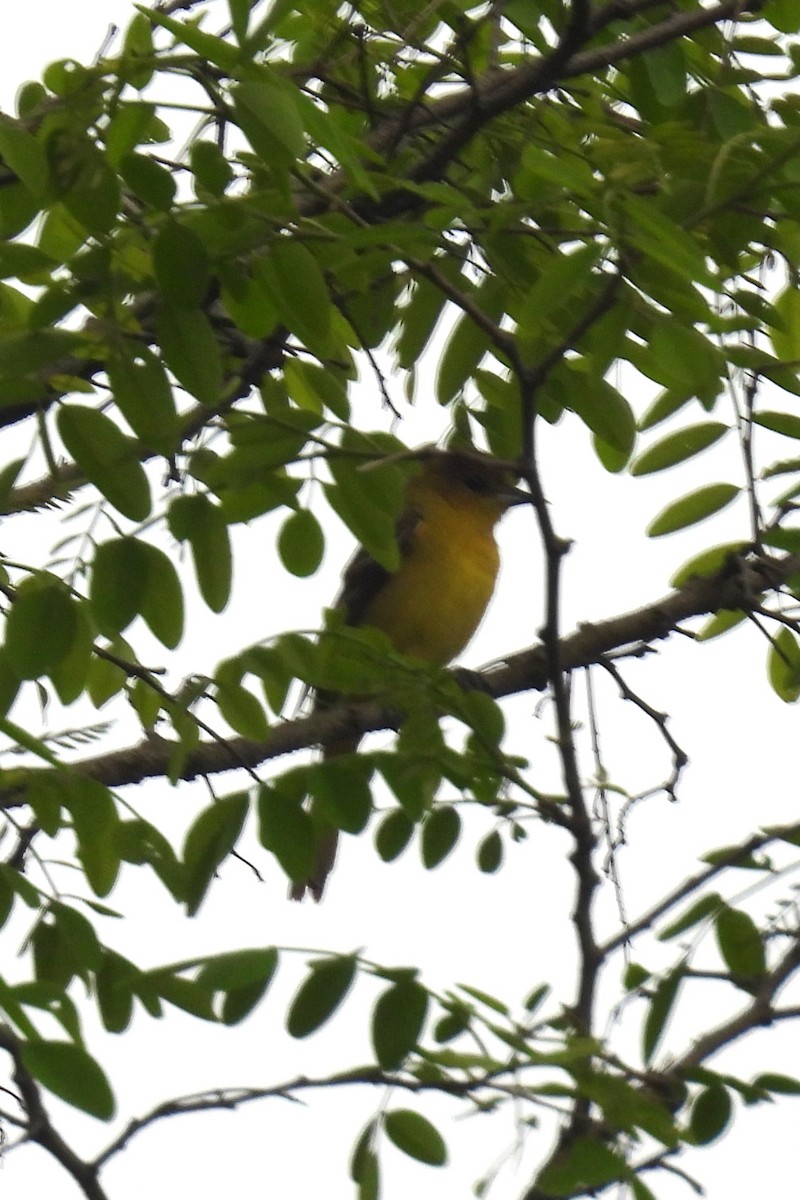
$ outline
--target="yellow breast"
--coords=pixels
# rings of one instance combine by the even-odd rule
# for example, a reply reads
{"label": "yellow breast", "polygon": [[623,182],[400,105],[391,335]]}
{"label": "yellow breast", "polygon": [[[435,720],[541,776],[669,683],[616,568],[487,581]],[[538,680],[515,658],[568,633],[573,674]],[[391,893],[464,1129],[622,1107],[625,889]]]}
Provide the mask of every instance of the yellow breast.
{"label": "yellow breast", "polygon": [[480,507],[455,506],[438,497],[428,504],[399,570],[384,584],[369,607],[364,623],[381,629],[399,652],[444,665],[456,658],[466,646],[480,623],[493,592],[499,566],[499,557],[493,531],[496,515],[489,515]]}

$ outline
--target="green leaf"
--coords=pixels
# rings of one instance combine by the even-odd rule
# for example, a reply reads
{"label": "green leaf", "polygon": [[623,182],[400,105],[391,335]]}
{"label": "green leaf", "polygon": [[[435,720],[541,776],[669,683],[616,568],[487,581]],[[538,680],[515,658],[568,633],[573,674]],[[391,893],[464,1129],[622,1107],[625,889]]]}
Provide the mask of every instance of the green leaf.
{"label": "green leaf", "polygon": [[307,775],[308,787],[315,800],[315,809],[336,827],[352,834],[358,834],[364,829],[372,812],[372,796],[370,784],[373,769],[370,760],[354,753],[330,757],[311,768]]}
{"label": "green leaf", "polygon": [[725,905],[718,912],[715,918],[715,929],[718,945],[723,958],[731,974],[743,978],[757,978],[766,972],[766,960],[763,940],[753,919],[745,912]]}
{"label": "green leaf", "polygon": [[160,970],[149,972],[146,978],[148,984],[155,987],[157,995],[176,1007],[201,1020],[215,1021],[216,1017],[212,1005],[212,997],[208,990],[197,984],[194,980],[183,977],[175,970]]}
{"label": "green leaf", "polygon": [[260,64],[258,72],[232,87],[233,104],[241,127],[256,152],[264,153],[268,162],[275,157],[285,165],[304,154],[306,145],[305,132],[294,98],[292,87],[268,66]]}
{"label": "green leaf", "polygon": [[668,435],[652,445],[635,458],[630,469],[632,475],[639,476],[667,469],[696,455],[716,442],[728,432],[728,426],[718,422],[703,422]]}
{"label": "green leaf", "polygon": [[202,985],[213,990],[232,991],[251,983],[263,980],[271,981],[278,964],[278,952],[273,946],[268,948],[242,949],[216,955],[205,963],[198,974],[197,981]]}
{"label": "green leaf", "polygon": [[742,611],[721,610],[704,624],[695,636],[698,641],[707,641],[719,636],[740,624],[747,619],[747,614]]}
{"label": "green leaf", "polygon": [[379,855],[384,862],[394,861],[405,849],[413,835],[415,824],[402,808],[396,808],[389,811],[382,819],[376,831],[375,838],[375,845]]}
{"label": "green leaf", "polygon": [[141,89],[147,86],[153,75],[153,61],[154,52],[152,27],[149,18],[142,12],[138,12],[132,18],[125,33],[123,44],[123,54],[122,77],[128,80],[133,87]]}
{"label": "green leaf", "polygon": [[499,747],[505,732],[505,719],[502,709],[495,699],[487,694],[476,689],[463,691],[458,702],[457,710],[460,717],[479,737],[486,747]]}
{"label": "green leaf", "polygon": [[393,1071],[399,1068],[416,1047],[419,1041],[427,1012],[429,1000],[428,991],[414,979],[405,977],[388,988],[379,998],[374,1008],[372,1022],[372,1042],[379,1065],[386,1071]]}
{"label": "green leaf", "polygon": [[742,490],[735,485],[720,483],[700,488],[665,507],[647,528],[647,535],[651,537],[659,537],[698,523],[729,505]]}
{"label": "green leaf", "polygon": [[0,339],[0,372],[16,377],[32,374],[77,349],[80,343],[75,334],[62,329],[43,329],[32,332],[10,332]]}
{"label": "green leaf", "polygon": [[726,1088],[719,1084],[714,1084],[701,1090],[694,1102],[688,1127],[695,1145],[706,1145],[715,1140],[724,1132],[731,1120],[732,1106],[730,1095]]}
{"label": "green leaf", "polygon": [[159,212],[168,212],[172,208],[176,194],[175,180],[168,170],[148,155],[132,152],[123,155],[119,167],[120,173],[127,186],[136,197]]}
{"label": "green leaf", "polygon": [[781,1074],[773,1073],[764,1073],[756,1077],[753,1081],[753,1086],[765,1089],[779,1094],[794,1095],[800,1095],[800,1080]]}
{"label": "green leaf", "polygon": [[262,705],[254,694],[237,682],[218,678],[216,682],[215,696],[216,702],[223,717],[235,732],[253,740],[261,740],[268,735],[269,725]]}
{"label": "green leaf", "polygon": [[628,459],[632,451],[636,435],[636,421],[628,401],[606,381],[573,370],[573,380],[570,385],[567,400],[567,407],[578,415],[587,427],[606,444]]}
{"label": "green leaf", "polygon": [[665,266],[668,270],[678,272],[691,282],[714,286],[714,280],[708,268],[704,251],[699,242],[689,233],[658,209],[653,200],[640,198],[628,193],[625,198],[624,206],[633,223],[626,226],[625,231],[626,237],[646,255]]}
{"label": "green leaf", "polygon": [[631,962],[626,965],[623,975],[623,985],[626,991],[634,991],[638,989],[651,978],[651,972],[638,963]]}
{"label": "green leaf", "polygon": [[590,1194],[608,1183],[626,1178],[630,1172],[624,1157],[603,1143],[590,1137],[576,1139],[565,1154],[557,1158],[543,1170],[537,1178],[536,1183],[542,1194],[552,1197]]}
{"label": "green leaf", "polygon": [[44,145],[20,123],[5,115],[0,113],[0,155],[7,166],[21,181],[34,197],[43,197],[47,189],[49,174],[47,157]]}
{"label": "green leaf", "polygon": [[284,566],[294,575],[303,578],[314,574],[320,565],[324,550],[324,535],[317,519],[309,509],[304,508],[290,514],[282,527],[278,536],[278,550]]}
{"label": "green leaf", "polygon": [[155,637],[164,645],[171,649],[177,646],[182,637],[184,624],[183,594],[179,577],[173,562],[163,551],[149,543],[143,542],[144,587],[139,606],[139,612]]}
{"label": "green leaf", "polygon": [[223,39],[204,32],[196,24],[180,22],[162,12],[136,4],[135,6],[146,19],[166,29],[173,34],[177,42],[184,44],[196,53],[201,60],[212,63],[226,73],[231,73],[241,59],[239,49]]}
{"label": "green leaf", "polygon": [[105,131],[106,158],[113,168],[117,169],[126,155],[133,151],[136,146],[148,141],[150,132],[155,128],[155,104],[136,101],[118,103]]}
{"label": "green leaf", "polygon": [[233,848],[241,833],[248,810],[248,798],[246,793],[238,793],[218,800],[200,813],[188,831],[184,842],[183,855],[187,876],[186,887],[187,912],[190,916],[196,913],[207,891],[216,870]]}
{"label": "green leaf", "polygon": [[492,830],[479,844],[477,855],[478,868],[484,873],[490,874],[496,872],[502,864],[503,856],[503,845],[501,836],[497,830]]}
{"label": "green leaf", "polygon": [[120,513],[134,521],[142,521],[149,515],[151,507],[150,489],[146,474],[138,458],[136,447],[105,414],[83,405],[69,404],[60,406],[57,421],[60,435],[68,452],[72,455],[86,476]]}
{"label": "green leaf", "polygon": [[793,0],[768,0],[761,15],[776,29],[785,33],[795,33],[800,32],[800,15]]}
{"label": "green leaf", "polygon": [[113,951],[104,949],[101,964],[95,975],[95,983],[98,1008],[104,1027],[111,1033],[121,1033],[129,1026],[133,1011],[133,986],[141,974],[130,961]]}
{"label": "green leaf", "polygon": [[155,636],[167,647],[174,648],[182,638],[184,615],[182,589],[174,564],[162,550],[140,539],[126,537],[102,543],[97,548],[92,566],[90,594],[93,613],[100,631],[112,639],[127,627],[137,614],[141,614]]}
{"label": "green leaf", "polygon": [[114,1097],[107,1079],[100,1066],[82,1047],[70,1042],[46,1040],[29,1040],[20,1043],[20,1052],[23,1064],[28,1073],[40,1084],[67,1103],[101,1120],[111,1120],[115,1111]]}
{"label": "green leaf", "polygon": [[332,305],[324,275],[314,256],[301,242],[281,236],[274,241],[260,277],[267,287],[281,320],[318,356],[324,357],[328,351],[331,326]]}
{"label": "green leaf", "polygon": [[78,610],[65,585],[55,577],[44,572],[28,578],[18,588],[6,622],[5,657],[9,666],[20,679],[34,679],[53,670],[69,653],[78,628]]}
{"label": "green leaf", "polygon": [[199,185],[217,197],[222,195],[233,177],[233,171],[225,156],[215,142],[196,140],[191,145],[189,158],[191,169]]}
{"label": "green leaf", "polygon": [[159,342],[165,362],[181,384],[202,403],[212,405],[220,403],[223,379],[220,351],[213,328],[204,312],[197,308],[162,304],[156,319],[156,326]]}
{"label": "green leaf", "polygon": [[769,411],[764,411],[753,415],[753,423],[788,437],[800,438],[800,417],[794,414]]}
{"label": "green leaf", "polygon": [[551,324],[553,314],[572,301],[575,293],[587,287],[592,277],[592,269],[603,253],[602,245],[590,242],[568,254],[556,253],[546,260],[545,268],[530,289],[518,312],[517,322],[523,349],[529,330],[537,340],[541,335],[543,323]]}
{"label": "green leaf", "polygon": [[794,633],[783,626],[773,637],[768,656],[768,675],[771,686],[780,699],[787,703],[795,703],[800,697],[800,644]]}
{"label": "green leaf", "polygon": [[[359,469],[358,462],[348,458],[332,458],[329,465],[335,482],[335,487],[325,486],[325,495],[332,508],[351,530],[358,541],[388,571],[396,571],[401,561],[395,534],[396,523],[405,502],[406,473],[397,464],[381,464],[369,469]],[[343,441],[343,448],[367,450],[375,454],[396,452],[402,447],[392,438],[359,438],[350,434]]]}
{"label": "green leaf", "polygon": [[110,892],[116,881],[121,863],[118,843],[119,817],[113,795],[105,785],[84,775],[66,771],[61,776],[59,782],[63,803],[70,813],[77,844],[78,856],[88,882],[97,896],[105,896]]}
{"label": "green leaf", "polygon": [[770,338],[777,357],[783,362],[788,362],[800,366],[800,290],[792,283],[774,300],[774,309],[777,320],[770,333]]}
{"label": "green leaf", "polygon": [[668,941],[708,917],[718,913],[723,902],[720,896],[714,892],[702,897],[687,910],[676,920],[659,932],[658,941]]}
{"label": "green leaf", "polygon": [[168,457],[177,450],[180,434],[180,425],[171,386],[161,362],[144,346],[132,352],[124,345],[114,349],[107,366],[109,380],[116,404],[136,435],[148,446]]}
{"label": "green leaf", "polygon": [[705,577],[716,574],[733,558],[747,548],[748,542],[731,542],[715,546],[695,556],[682,565],[673,575],[670,580],[671,587],[681,588],[694,577]]}
{"label": "green leaf", "polygon": [[232,558],[227,525],[220,508],[212,503],[205,494],[177,496],[171,503],[168,515],[168,522],[171,533],[179,541],[189,540],[198,584],[202,597],[213,612],[221,612],[227,604],[231,590]]}
{"label": "green leaf", "polygon": [[144,543],[139,539],[127,537],[101,543],[97,548],[93,559],[90,592],[92,609],[100,631],[111,639],[126,628],[139,612],[142,604],[147,578],[147,554]]}
{"label": "green leaf", "polygon": [[308,878],[313,869],[316,843],[314,824],[310,815],[302,806],[304,788],[296,795],[286,786],[285,777],[270,784],[261,785],[258,796],[259,838],[262,845],[275,855],[287,876],[294,881],[300,881]]}
{"label": "green leaf", "polygon": [[426,818],[422,826],[421,841],[422,862],[427,869],[432,869],[440,864],[453,849],[460,835],[461,820],[456,808],[450,805],[444,805],[435,808]]}
{"label": "green leaf", "polygon": [[659,394],[648,407],[639,421],[639,430],[643,432],[657,425],[678,411],[693,399],[693,389],[666,389]]}
{"label": "green leaf", "polygon": [[278,965],[278,951],[272,947],[265,949],[244,949],[216,956],[203,966],[196,979],[201,987],[222,991],[225,995],[221,1011],[221,1018],[224,1024],[233,1025],[245,1018],[264,996],[273,978]]}
{"label": "green leaf", "polygon": [[[398,363],[402,370],[411,371],[420,358],[434,331],[446,302],[446,298],[442,289],[423,278],[415,281],[408,304],[397,314],[399,323],[396,346]],[[445,275],[453,275],[452,260],[448,258],[445,262]]]}
{"label": "green leaf", "polygon": [[683,969],[679,966],[671,971],[658,982],[653,992],[643,1030],[643,1055],[645,1062],[650,1063],[663,1034],[683,979]]}
{"label": "green leaf", "polygon": [[69,127],[57,127],[49,134],[47,146],[52,188],[72,217],[87,231],[97,237],[108,234],[116,222],[121,200],[120,182],[92,137],[74,123]]}
{"label": "green leaf", "polygon": [[674,390],[689,389],[695,394],[704,394],[706,390],[716,395],[726,369],[726,360],[721,350],[696,329],[687,327],[676,320],[665,319],[656,322],[649,343],[650,349],[663,377],[662,381]]}
{"label": "green leaf", "polygon": [[350,1177],[357,1185],[357,1200],[379,1200],[380,1188],[379,1168],[377,1156],[373,1148],[376,1122],[370,1121],[357,1140],[350,1161]]}
{"label": "green leaf", "polygon": [[0,278],[15,277],[26,283],[34,285],[48,283],[55,263],[52,257],[37,247],[23,243],[6,242],[0,245]]}
{"label": "green leaf", "polygon": [[177,308],[198,308],[206,299],[210,284],[210,263],[205,246],[198,236],[183,224],[176,221],[168,221],[161,227],[153,244],[153,263],[157,281],[167,302]]}
{"label": "green leaf", "polygon": [[312,964],[309,972],[292,1001],[287,1016],[287,1030],[294,1038],[303,1038],[314,1032],[332,1017],[345,998],[351,987],[356,971],[356,960],[351,956],[337,956]]}
{"label": "green leaf", "polygon": [[447,1161],[447,1151],[445,1142],[436,1128],[422,1115],[411,1110],[396,1109],[385,1114],[383,1120],[385,1132],[394,1145],[405,1154],[418,1161],[433,1166],[444,1166]]}
{"label": "green leaf", "polygon": [[[439,404],[445,405],[460,394],[466,383],[474,374],[491,346],[489,335],[478,327],[471,316],[464,313],[456,322],[439,359],[436,381],[436,396]],[[479,289],[475,289],[471,298],[490,320],[496,320],[503,308],[500,281],[491,279]]]}

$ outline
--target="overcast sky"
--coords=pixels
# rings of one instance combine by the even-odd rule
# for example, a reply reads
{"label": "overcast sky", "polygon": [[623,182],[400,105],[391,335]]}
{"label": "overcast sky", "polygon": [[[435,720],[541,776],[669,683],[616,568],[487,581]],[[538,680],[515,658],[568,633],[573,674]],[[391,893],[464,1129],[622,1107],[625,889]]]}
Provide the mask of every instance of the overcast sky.
{"label": "overcast sky", "polygon": [[[460,980],[490,989],[516,1003],[545,978],[569,1001],[574,950],[568,917],[572,880],[559,833],[534,829],[530,841],[512,853],[499,876],[479,876],[465,850],[434,872],[423,872],[413,850],[389,869],[378,863],[365,840],[347,839],[323,906],[289,905],[283,879],[264,853],[258,862],[263,884],[241,863],[227,862],[197,922],[170,913],[153,885],[127,879],[110,900],[131,916],[100,933],[143,965],[240,945],[280,944],[319,949],[359,948],[388,967],[422,962],[425,982],[443,988]],[[676,806],[659,796],[634,812],[619,863],[632,916],[696,864],[695,856],[761,825],[796,818],[798,771],[781,744],[796,737],[798,711],[779,704],[766,682],[764,644],[739,632],[702,648],[677,636],[646,662],[631,664],[626,673],[653,706],[674,713],[673,731],[692,759]],[[172,1119],[141,1135],[108,1171],[105,1183],[113,1200],[180,1194],[211,1200],[228,1191],[243,1200],[279,1195],[345,1200],[353,1194],[345,1167],[355,1136],[384,1098],[367,1092],[310,1099],[308,1107],[275,1099],[239,1113]],[[542,439],[548,491],[558,532],[576,541],[565,570],[565,627],[623,612],[667,592],[671,571],[705,545],[747,535],[743,508],[671,540],[642,542],[643,529],[666,501],[696,485],[689,470],[636,481],[608,476],[596,465],[584,428],[575,420]],[[281,1015],[303,972],[301,955],[280,973],[270,999],[238,1030],[213,1029],[173,1013],[161,1023],[139,1018],[130,1034],[114,1039],[88,1025],[90,1046],[110,1072],[124,1120],[171,1096],[222,1085],[260,1086],[368,1061],[365,1021],[375,989],[363,982],[326,1034],[298,1044],[281,1033]],[[285,578],[270,548],[276,522],[270,519],[238,532],[237,594],[222,618],[211,618],[194,604],[194,625],[179,654],[176,675],[205,670],[236,647],[288,628],[314,627],[332,596],[351,542],[331,519],[333,541],[320,574],[308,583]],[[113,21],[124,24],[131,7],[125,0],[31,0],[10,8],[0,49],[0,106],[11,112],[17,86],[55,57],[93,58]],[[767,1194],[774,1200],[796,1193],[794,1140],[796,1109],[787,1099],[779,1116],[769,1105],[747,1112],[715,1151],[682,1161],[706,1184],[709,1196]],[[441,1099],[423,1105],[445,1134],[454,1164],[445,1176],[385,1151],[385,1200],[467,1195],[471,1184],[514,1139],[509,1118],[450,1120],[465,1108]],[[509,515],[502,533],[505,566],[495,604],[464,660],[475,666],[531,643],[542,620],[540,555],[530,513]],[[613,777],[634,792],[669,773],[663,747],[642,715],[616,699],[613,687],[599,683],[603,746]],[[0,1177],[5,1200],[78,1196],[65,1175],[36,1150],[10,1154]],[[131,799],[176,839],[208,796],[200,783],[175,790],[159,783]],[[547,715],[533,717],[538,697],[524,696],[508,704],[521,751],[542,767],[536,785],[556,787]],[[747,1076],[766,1069],[800,1075],[799,1037],[788,1032],[779,1038],[764,1034],[730,1055],[730,1069]],[[551,1136],[533,1133],[521,1162],[511,1157],[492,1200],[516,1197]],[[420,403],[397,432],[412,445],[439,435],[441,414]],[[109,1132],[53,1102],[80,1151],[104,1145]],[[733,439],[716,451],[719,480],[741,481]],[[374,390],[365,380],[359,403],[367,422],[380,419]],[[660,1200],[688,1195],[680,1180],[658,1180]],[[609,887],[599,905],[609,929],[617,919]],[[469,820],[466,844],[487,830],[481,820]],[[685,1015],[674,1024],[675,1045],[687,1027]],[[656,948],[646,960],[654,968],[665,962]],[[402,408],[402,381],[395,380],[395,399]],[[54,517],[51,542],[62,535]]]}

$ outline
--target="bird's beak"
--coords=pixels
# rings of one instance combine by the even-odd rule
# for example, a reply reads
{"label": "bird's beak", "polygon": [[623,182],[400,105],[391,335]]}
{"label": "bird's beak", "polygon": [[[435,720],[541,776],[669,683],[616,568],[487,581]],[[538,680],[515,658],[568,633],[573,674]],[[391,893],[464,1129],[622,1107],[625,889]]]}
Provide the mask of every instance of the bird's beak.
{"label": "bird's beak", "polygon": [[532,497],[531,493],[510,484],[507,488],[503,488],[499,493],[500,498],[504,501],[507,507],[512,507],[532,503]]}

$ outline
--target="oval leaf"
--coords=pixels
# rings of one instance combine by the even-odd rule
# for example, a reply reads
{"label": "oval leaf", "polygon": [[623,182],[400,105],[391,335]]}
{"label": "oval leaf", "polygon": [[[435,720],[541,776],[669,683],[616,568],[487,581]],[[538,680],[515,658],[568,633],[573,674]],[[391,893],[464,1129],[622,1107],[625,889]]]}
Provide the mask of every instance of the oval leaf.
{"label": "oval leaf", "polygon": [[114,1097],[107,1079],[98,1063],[81,1047],[71,1042],[38,1040],[31,1040],[20,1044],[21,1058],[26,1069],[35,1080],[67,1103],[100,1119],[107,1120],[114,1116],[115,1106]]}
{"label": "oval leaf", "polygon": [[794,634],[788,628],[782,627],[772,641],[768,658],[768,673],[770,684],[777,695],[786,703],[795,703],[800,697],[800,645]]}
{"label": "oval leaf", "polygon": [[394,861],[405,849],[413,834],[415,825],[403,809],[397,808],[387,813],[378,826],[375,837],[375,845],[379,855],[384,862]]}
{"label": "oval leaf", "polygon": [[232,571],[232,561],[228,528],[221,510],[203,494],[178,496],[169,507],[168,522],[170,530],[178,540],[189,540],[199,589],[208,607],[215,612],[220,612],[225,608],[230,594]]}
{"label": "oval leaf", "polygon": [[639,476],[667,469],[696,455],[716,442],[728,432],[728,426],[718,422],[703,422],[666,436],[644,451],[632,462],[630,470],[632,475]]}
{"label": "oval leaf", "polygon": [[713,1084],[699,1093],[692,1108],[689,1125],[694,1143],[698,1145],[706,1145],[720,1136],[729,1124],[732,1113],[731,1099],[727,1089],[720,1084]]}
{"label": "oval leaf", "polygon": [[497,830],[493,830],[482,840],[478,848],[477,861],[479,869],[485,873],[494,873],[501,867],[503,855],[503,846],[501,836]]}
{"label": "oval leaf", "polygon": [[747,542],[733,542],[718,545],[700,553],[682,565],[673,575],[670,580],[671,587],[680,588],[694,577],[704,577],[713,575],[724,567],[730,559],[741,552],[747,546]]}
{"label": "oval leaf", "polygon": [[741,489],[736,485],[721,483],[701,488],[668,505],[651,523],[646,530],[649,537],[658,537],[687,527],[703,520],[727,506],[735,499]]}
{"label": "oval leaf", "polygon": [[78,627],[77,606],[60,580],[43,573],[24,582],[18,589],[7,619],[5,649],[8,664],[21,679],[33,679],[54,669],[69,653]]}
{"label": "oval leaf", "polygon": [[259,789],[258,809],[259,819],[259,838],[263,846],[274,854],[287,876],[294,881],[307,879],[313,869],[316,841],[314,825],[311,816],[302,806],[300,797],[290,794],[288,789],[266,784]]}
{"label": "oval leaf", "polygon": [[230,852],[240,835],[248,809],[248,797],[243,793],[222,798],[201,812],[188,831],[184,843],[183,856],[186,872],[186,902],[189,915],[196,913],[204,897],[217,868]]}
{"label": "oval leaf", "polygon": [[766,969],[766,961],[763,940],[752,918],[744,911],[725,906],[719,912],[715,919],[715,929],[718,945],[723,958],[731,974],[743,978],[752,978],[762,976]]}
{"label": "oval leaf", "polygon": [[422,862],[427,869],[432,869],[441,863],[453,849],[460,835],[461,819],[455,807],[448,805],[435,808],[426,819],[422,827],[421,842]]}
{"label": "oval leaf", "polygon": [[683,971],[678,967],[660,980],[654,989],[643,1031],[643,1056],[646,1062],[650,1062],[663,1033],[683,978]]}
{"label": "oval leaf", "polygon": [[294,1038],[303,1038],[315,1031],[331,1018],[344,999],[352,984],[356,969],[356,960],[350,956],[338,956],[317,964],[313,964],[309,973],[292,1001],[287,1018],[287,1030]]}
{"label": "oval leaf", "polygon": [[447,1161],[447,1151],[445,1142],[436,1128],[422,1115],[411,1110],[394,1110],[384,1115],[384,1127],[387,1135],[396,1147],[411,1158],[431,1166],[444,1166]]}
{"label": "oval leaf", "polygon": [[181,384],[202,403],[212,405],[219,401],[222,384],[222,367],[220,351],[212,325],[202,309],[164,304],[157,317],[156,326],[163,357],[167,365]]}
{"label": "oval leaf", "polygon": [[136,447],[105,414],[83,405],[70,404],[60,407],[57,420],[59,433],[67,450],[76,461],[88,479],[120,513],[134,521],[142,521],[149,515],[151,504],[149,482],[137,455]]}
{"label": "oval leaf", "polygon": [[379,997],[374,1009],[372,1023],[372,1042],[378,1062],[384,1070],[396,1070],[417,1046],[427,1012],[429,998],[427,990],[415,980],[406,977],[390,987]]}
{"label": "oval leaf", "polygon": [[301,509],[290,514],[280,531],[278,538],[278,548],[281,559],[287,570],[299,577],[309,577],[320,567],[324,550],[324,535],[317,519],[309,509]]}

